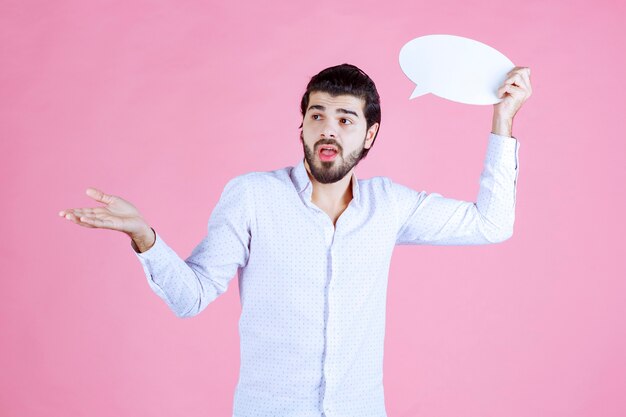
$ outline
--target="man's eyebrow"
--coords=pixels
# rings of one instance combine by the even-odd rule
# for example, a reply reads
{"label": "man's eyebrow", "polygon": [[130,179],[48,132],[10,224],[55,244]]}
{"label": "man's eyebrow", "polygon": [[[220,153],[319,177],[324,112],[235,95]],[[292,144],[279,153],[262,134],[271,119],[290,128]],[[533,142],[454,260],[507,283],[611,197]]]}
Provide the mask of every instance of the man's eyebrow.
{"label": "man's eyebrow", "polygon": [[[342,108],[337,108],[336,113],[350,114],[353,115],[358,118],[358,114],[354,111]],[[326,109],[324,106],[320,105],[312,105],[307,109],[309,110],[313,109],[316,110],[325,111]]]}
{"label": "man's eyebrow", "polygon": [[357,113],[354,111],[346,109],[340,108],[335,112],[340,113],[350,114],[353,115],[358,118],[359,117]]}
{"label": "man's eyebrow", "polygon": [[312,109],[317,110],[324,111],[327,109],[324,106],[320,105],[311,105],[308,109],[307,111]]}

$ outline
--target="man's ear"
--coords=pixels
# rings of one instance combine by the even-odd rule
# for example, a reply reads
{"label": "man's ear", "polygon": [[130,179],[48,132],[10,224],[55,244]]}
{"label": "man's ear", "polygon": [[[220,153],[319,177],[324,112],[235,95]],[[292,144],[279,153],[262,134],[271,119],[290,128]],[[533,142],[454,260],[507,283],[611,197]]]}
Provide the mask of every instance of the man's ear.
{"label": "man's ear", "polygon": [[364,146],[368,150],[372,145],[377,133],[379,127],[379,123],[374,123],[373,125],[369,127],[366,134],[366,138]]}

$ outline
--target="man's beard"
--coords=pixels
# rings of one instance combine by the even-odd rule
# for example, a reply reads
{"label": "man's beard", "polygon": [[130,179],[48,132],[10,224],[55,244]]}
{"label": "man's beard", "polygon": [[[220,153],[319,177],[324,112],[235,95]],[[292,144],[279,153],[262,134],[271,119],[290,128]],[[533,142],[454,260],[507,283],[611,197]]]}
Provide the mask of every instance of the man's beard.
{"label": "man's beard", "polygon": [[[313,150],[308,147],[301,136],[305,157],[310,169],[311,175],[320,183],[327,184],[337,182],[346,176],[349,171],[359,163],[363,156],[365,139],[361,148],[356,150],[350,154],[343,158],[343,149],[334,139],[322,139],[315,143]],[[338,152],[336,158],[332,161],[320,161],[321,167],[316,164],[316,154],[315,149],[322,145],[333,145],[337,147]],[[339,163],[340,156],[343,162]]]}

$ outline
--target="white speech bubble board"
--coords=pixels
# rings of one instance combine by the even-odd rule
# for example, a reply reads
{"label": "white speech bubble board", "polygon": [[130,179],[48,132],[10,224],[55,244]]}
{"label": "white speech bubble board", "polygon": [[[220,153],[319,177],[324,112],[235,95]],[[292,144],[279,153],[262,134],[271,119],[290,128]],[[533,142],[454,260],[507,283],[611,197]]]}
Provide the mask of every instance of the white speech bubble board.
{"label": "white speech bubble board", "polygon": [[416,86],[410,98],[414,98],[429,93],[453,101],[468,104],[484,105],[498,103],[502,100],[497,95],[497,90],[505,81],[507,73],[515,67],[511,60],[495,49],[483,43],[467,38],[457,36],[440,34],[424,36],[411,40],[402,47],[399,57],[400,65],[403,71]]}

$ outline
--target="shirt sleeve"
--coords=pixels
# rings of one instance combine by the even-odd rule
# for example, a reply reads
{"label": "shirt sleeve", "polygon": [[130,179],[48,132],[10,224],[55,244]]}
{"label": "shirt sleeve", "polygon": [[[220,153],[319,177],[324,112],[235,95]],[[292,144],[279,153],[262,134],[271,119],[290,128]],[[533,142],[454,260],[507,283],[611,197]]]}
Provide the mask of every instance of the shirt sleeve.
{"label": "shirt sleeve", "polygon": [[244,176],[231,180],[226,186],[209,219],[207,235],[195,248],[187,259],[183,261],[163,240],[159,234],[155,232],[156,238],[154,245],[144,253],[138,253],[134,246],[135,253],[141,263],[149,284],[153,291],[164,300],[178,317],[190,317],[198,314],[210,303],[227,290],[228,284],[240,268],[246,266],[249,255],[250,231],[250,220],[252,216],[252,204]]}
{"label": "shirt sleeve", "polygon": [[516,139],[490,133],[484,167],[480,177],[480,186],[476,202],[468,202],[447,198],[435,193],[418,192],[399,184],[391,183],[391,188],[395,201],[399,232],[398,232],[396,244],[466,245],[484,244],[501,242],[512,236],[515,214],[516,188],[518,172],[518,157],[519,143]]}

